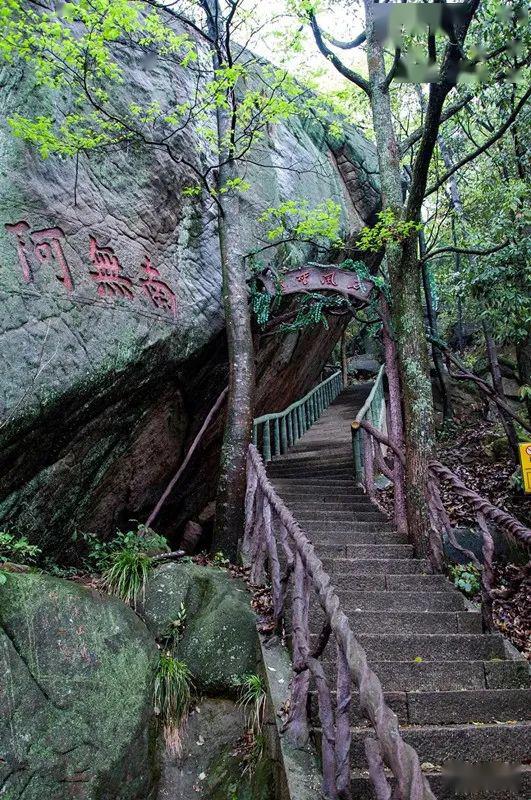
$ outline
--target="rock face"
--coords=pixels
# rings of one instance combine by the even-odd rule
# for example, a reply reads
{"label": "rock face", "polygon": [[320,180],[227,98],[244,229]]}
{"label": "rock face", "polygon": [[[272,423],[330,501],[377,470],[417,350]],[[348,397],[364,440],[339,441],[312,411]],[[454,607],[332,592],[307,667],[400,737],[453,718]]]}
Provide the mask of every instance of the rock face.
{"label": "rock face", "polygon": [[0,783],[4,800],[68,800],[146,800],[154,795],[157,776],[155,742],[152,725],[153,701],[153,680],[158,657],[155,644],[146,627],[132,611],[120,602],[70,582],[36,574],[9,574],[7,583],[0,588]]}
{"label": "rock face", "polygon": [[[67,551],[71,534],[77,529],[106,535],[148,514],[226,380],[226,356],[217,229],[208,203],[184,196],[181,190],[193,180],[187,168],[174,163],[160,150],[134,147],[79,156],[78,163],[55,155],[43,161],[37,152],[11,137],[6,120],[19,110],[49,111],[51,99],[34,88],[32,77],[23,66],[11,66],[1,73],[0,122],[0,439],[0,525],[27,534],[50,554]],[[253,190],[240,197],[241,236],[238,245],[242,254],[249,252],[264,233],[258,220],[261,211],[284,200],[305,198],[312,206],[329,197],[342,204],[344,232],[355,233],[378,209],[374,150],[353,128],[346,131],[344,144],[334,153],[321,127],[295,118],[285,125],[272,125],[260,153],[265,166],[249,168]],[[324,337],[311,333],[257,339],[257,413],[286,405],[314,383],[340,331],[339,322]],[[170,534],[211,499],[215,483],[220,424],[205,445],[199,464],[190,466],[186,504],[177,492],[162,525]],[[192,91],[193,80],[183,69],[172,81],[164,65],[136,63],[133,58],[124,71],[129,100],[180,97]],[[190,159],[201,159],[198,134],[187,130],[180,143]],[[308,256],[308,250],[300,246],[290,252],[292,267]],[[110,271],[113,280],[104,282],[101,271]]]}
{"label": "rock face", "polygon": [[258,652],[257,647],[256,618],[249,606],[249,593],[224,571],[181,562],[165,565],[157,569],[148,584],[142,615],[154,636],[159,636],[169,629],[173,621],[178,618],[183,606],[186,613],[186,622],[183,636],[178,645],[177,655],[190,669],[197,689],[210,694],[235,695],[235,679],[256,672]]}
{"label": "rock face", "polygon": [[275,797],[269,763],[265,757],[257,766],[253,775],[242,775],[242,760],[238,750],[241,738],[245,735],[246,726],[243,712],[233,701],[221,698],[206,698],[194,708],[186,725],[181,756],[166,752],[163,761],[158,800],[189,800],[193,798],[208,800],[271,800]]}

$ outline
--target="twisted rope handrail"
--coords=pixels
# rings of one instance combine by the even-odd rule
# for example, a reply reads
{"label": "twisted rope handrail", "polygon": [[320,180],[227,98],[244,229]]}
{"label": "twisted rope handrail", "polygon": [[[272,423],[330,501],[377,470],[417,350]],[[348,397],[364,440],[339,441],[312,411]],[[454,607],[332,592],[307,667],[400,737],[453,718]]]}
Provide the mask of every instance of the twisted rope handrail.
{"label": "twisted rope handrail", "polygon": [[[349,707],[350,703],[350,680],[358,687],[361,708],[373,725],[377,740],[367,745],[371,777],[379,800],[391,795],[381,758],[396,777],[400,800],[436,800],[422,771],[417,752],[403,740],[395,713],[387,705],[379,679],[369,666],[366,652],[356,638],[341,607],[339,598],[313,546],[270,483],[258,450],[251,444],[248,453],[248,479],[244,549],[252,566],[251,580],[263,577],[265,561],[269,562],[272,579],[273,604],[277,614],[282,613],[287,585],[280,577],[280,564],[273,522],[277,523],[279,541],[287,558],[287,574],[294,573],[293,619],[293,653],[295,672],[292,689],[291,715],[286,732],[299,745],[307,735],[306,704],[309,688],[309,674],[313,674],[318,692],[319,712],[322,727],[323,787],[329,798],[349,798],[350,772],[348,758],[350,743]],[[336,642],[338,652],[337,697],[335,721],[330,701],[328,684],[320,663],[309,651],[308,607],[310,585],[315,590]]]}
{"label": "twisted rope handrail", "polygon": [[[468,502],[474,511],[482,543],[483,568],[481,572],[481,590],[483,602],[482,610],[486,626],[492,629],[492,604],[494,597],[494,561],[495,547],[493,537],[488,525],[489,521],[510,537],[518,545],[529,548],[531,544],[531,530],[509,513],[499,508],[465,484],[454,472],[434,458],[428,464],[428,501],[430,520],[430,529],[428,539],[428,551],[433,568],[438,571],[443,570],[445,560],[442,533],[444,531],[453,547],[465,555],[476,567],[481,568],[481,563],[473,551],[465,548],[458,542],[441,496],[440,480],[448,482],[454,493]],[[394,482],[395,473],[386,463],[381,450],[381,444],[392,450],[396,463],[405,464],[405,452],[392,437],[385,434],[365,418],[352,424],[365,431],[367,435],[364,451],[364,484],[369,497],[374,495],[374,465]]]}

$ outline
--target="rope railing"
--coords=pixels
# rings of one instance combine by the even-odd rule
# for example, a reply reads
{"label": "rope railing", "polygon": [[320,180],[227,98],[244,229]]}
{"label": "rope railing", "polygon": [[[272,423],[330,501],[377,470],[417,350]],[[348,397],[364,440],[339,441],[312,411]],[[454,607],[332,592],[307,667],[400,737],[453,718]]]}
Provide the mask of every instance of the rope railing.
{"label": "rope railing", "polygon": [[260,451],[266,464],[274,456],[284,454],[309,428],[320,416],[325,409],[332,403],[343,388],[341,373],[337,371],[283,411],[264,415],[256,418],[253,427],[253,443]]}
{"label": "rope railing", "polygon": [[[313,546],[269,481],[263,461],[256,447],[251,445],[248,450],[245,531],[242,552],[245,561],[251,565],[251,583],[262,584],[266,579],[266,566],[272,593],[274,618],[278,626],[287,621],[286,600],[291,593],[291,623],[293,675],[289,712],[284,734],[294,747],[305,747],[309,737],[308,703],[312,682],[316,689],[322,753],[323,793],[328,800],[347,800],[350,796],[350,712],[352,684],[358,689],[361,709],[372,724],[375,733],[369,732],[365,744],[369,773],[378,800],[388,800],[392,793],[384,766],[389,768],[396,782],[393,797],[399,800],[436,800],[422,771],[417,753],[402,737],[396,716],[386,703],[380,681],[368,664],[367,654],[355,636],[341,607],[339,598]],[[311,648],[310,627],[310,600],[314,592],[325,614],[325,624],[315,646]],[[333,701],[333,691],[321,660],[331,637],[335,646],[335,705]]]}
{"label": "rope railing", "polygon": [[[531,547],[531,530],[509,513],[499,508],[470,488],[450,469],[436,460],[432,460],[429,465],[428,484],[428,501],[430,521],[430,529],[428,535],[428,551],[433,570],[443,571],[445,560],[443,538],[445,533],[449,543],[457,550],[462,553],[480,570],[482,587],[482,611],[487,628],[492,628],[492,605],[494,597],[494,558],[495,546],[489,523],[521,547],[527,548]],[[374,475],[375,467],[394,483],[396,492],[397,467],[402,468],[405,460],[403,449],[375,419],[374,414],[371,420],[368,414],[358,415],[351,426],[358,436],[363,430],[363,472],[361,482],[372,499],[375,494]],[[458,542],[442,499],[441,482],[445,483],[454,494],[466,501],[473,511],[481,537],[482,553],[482,564],[473,551],[465,548]],[[386,447],[387,453],[383,452],[382,447]]]}

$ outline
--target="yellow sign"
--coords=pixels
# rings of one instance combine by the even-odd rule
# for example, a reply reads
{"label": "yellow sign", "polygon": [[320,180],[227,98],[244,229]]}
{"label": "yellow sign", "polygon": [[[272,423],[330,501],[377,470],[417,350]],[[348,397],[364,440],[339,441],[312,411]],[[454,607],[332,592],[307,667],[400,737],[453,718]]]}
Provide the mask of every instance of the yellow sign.
{"label": "yellow sign", "polygon": [[527,442],[519,445],[521,463],[524,489],[525,493],[531,493],[531,442]]}

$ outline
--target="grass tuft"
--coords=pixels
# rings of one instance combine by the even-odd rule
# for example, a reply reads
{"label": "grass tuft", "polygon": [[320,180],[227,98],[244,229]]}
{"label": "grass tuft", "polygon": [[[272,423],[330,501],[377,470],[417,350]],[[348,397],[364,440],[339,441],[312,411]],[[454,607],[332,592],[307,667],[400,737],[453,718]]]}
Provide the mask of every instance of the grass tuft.
{"label": "grass tuft", "polygon": [[235,680],[235,685],[237,686],[239,693],[238,705],[243,709],[245,715],[247,727],[255,737],[261,737],[264,721],[266,702],[266,693],[263,679],[258,674],[249,674]]}
{"label": "grass tuft", "polygon": [[192,695],[193,683],[190,671],[185,663],[178,660],[168,652],[161,652],[155,680],[154,693],[154,710],[159,720],[167,747],[172,752],[179,755],[182,749],[182,734],[188,715]]}
{"label": "grass tuft", "polygon": [[109,565],[103,574],[103,587],[112,594],[116,595],[136,610],[139,597],[144,599],[146,583],[152,569],[152,562],[150,556],[140,550],[122,549],[113,554]]}

